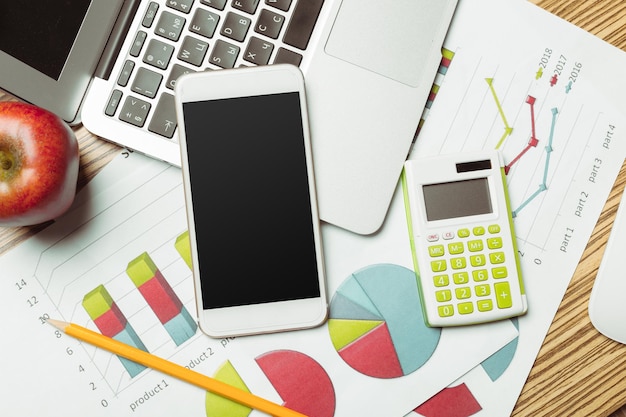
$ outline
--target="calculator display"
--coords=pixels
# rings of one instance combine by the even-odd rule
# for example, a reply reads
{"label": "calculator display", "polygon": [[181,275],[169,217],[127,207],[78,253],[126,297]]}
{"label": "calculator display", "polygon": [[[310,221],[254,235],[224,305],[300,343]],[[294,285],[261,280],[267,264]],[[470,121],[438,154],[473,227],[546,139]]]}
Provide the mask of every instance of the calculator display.
{"label": "calculator display", "polygon": [[467,180],[433,184],[425,185],[422,188],[426,212],[427,220],[431,221],[493,213],[489,189],[488,178],[477,178]]}

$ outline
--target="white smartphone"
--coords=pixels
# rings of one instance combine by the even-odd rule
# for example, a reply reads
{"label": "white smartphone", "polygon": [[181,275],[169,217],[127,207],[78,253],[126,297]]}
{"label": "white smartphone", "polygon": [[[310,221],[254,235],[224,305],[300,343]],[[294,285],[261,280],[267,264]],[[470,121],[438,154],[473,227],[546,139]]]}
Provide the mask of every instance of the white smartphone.
{"label": "white smartphone", "polygon": [[181,163],[191,245],[191,254],[200,328],[211,337],[236,336],[316,327],[326,320],[328,309],[325,285],[325,272],[303,75],[296,66],[285,64],[276,65],[219,70],[185,75],[176,82],[175,95],[182,159]]}

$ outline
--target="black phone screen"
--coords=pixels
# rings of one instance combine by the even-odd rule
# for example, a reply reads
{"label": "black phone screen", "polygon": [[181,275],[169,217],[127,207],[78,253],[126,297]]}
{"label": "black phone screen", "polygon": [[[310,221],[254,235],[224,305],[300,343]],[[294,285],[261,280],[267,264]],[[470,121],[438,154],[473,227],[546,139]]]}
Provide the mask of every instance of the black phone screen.
{"label": "black phone screen", "polygon": [[316,251],[299,93],[295,92],[183,103],[183,107],[189,175],[203,304],[206,309],[319,297],[318,263]]}

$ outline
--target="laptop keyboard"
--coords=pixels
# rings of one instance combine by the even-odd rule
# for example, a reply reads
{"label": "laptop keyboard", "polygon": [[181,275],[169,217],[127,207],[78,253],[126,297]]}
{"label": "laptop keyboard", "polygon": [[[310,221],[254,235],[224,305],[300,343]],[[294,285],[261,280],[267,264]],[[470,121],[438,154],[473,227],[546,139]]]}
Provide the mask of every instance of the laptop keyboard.
{"label": "laptop keyboard", "polygon": [[140,28],[133,34],[134,41],[126,53],[120,74],[114,74],[116,84],[105,106],[106,115],[149,131],[157,137],[175,140],[176,120],[173,90],[177,78],[185,73],[247,66],[289,63],[299,66],[305,58],[305,52],[324,0],[153,0],[142,13]]}

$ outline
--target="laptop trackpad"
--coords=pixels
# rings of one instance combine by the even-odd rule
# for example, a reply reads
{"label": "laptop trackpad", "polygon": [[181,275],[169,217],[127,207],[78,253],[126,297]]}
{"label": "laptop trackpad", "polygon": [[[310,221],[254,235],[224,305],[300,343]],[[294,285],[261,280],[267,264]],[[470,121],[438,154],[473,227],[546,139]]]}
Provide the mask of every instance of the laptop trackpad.
{"label": "laptop trackpad", "polygon": [[443,38],[440,34],[447,29],[449,23],[442,20],[446,7],[446,1],[416,0],[343,0],[325,48],[327,54],[411,86],[417,86],[421,77],[420,69],[428,59],[433,43],[437,41],[436,48],[440,49]]}

